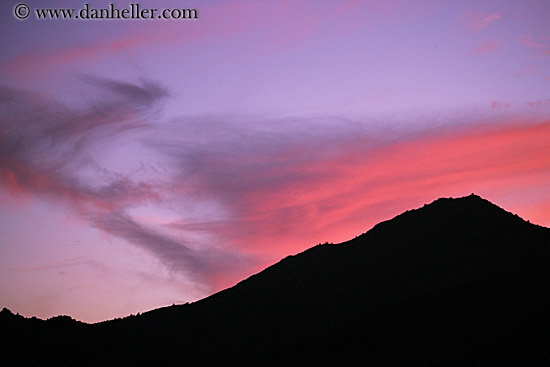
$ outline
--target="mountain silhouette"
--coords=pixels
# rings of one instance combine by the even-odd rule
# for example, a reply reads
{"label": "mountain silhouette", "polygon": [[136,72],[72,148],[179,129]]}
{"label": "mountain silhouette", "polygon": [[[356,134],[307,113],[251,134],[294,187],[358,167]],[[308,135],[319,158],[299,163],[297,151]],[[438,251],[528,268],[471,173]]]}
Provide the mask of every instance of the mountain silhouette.
{"label": "mountain silhouette", "polygon": [[550,229],[532,224],[473,194],[462,198],[443,198],[379,224],[360,236],[341,244],[324,244],[287,258],[230,288],[194,303],[157,309],[140,315],[93,324],[82,323],[65,316],[44,320],[24,318],[5,309],[0,314],[2,352],[0,358],[1,365],[154,365],[240,363],[300,365],[315,363],[326,365],[357,363],[383,365],[461,365],[507,363],[544,365],[550,362],[550,322],[546,321],[550,303]]}

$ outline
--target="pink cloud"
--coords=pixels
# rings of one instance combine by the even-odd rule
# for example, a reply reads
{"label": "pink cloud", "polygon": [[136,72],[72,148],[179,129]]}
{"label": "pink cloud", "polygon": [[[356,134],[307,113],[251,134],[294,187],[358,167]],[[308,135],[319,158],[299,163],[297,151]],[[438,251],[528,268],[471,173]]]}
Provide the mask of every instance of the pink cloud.
{"label": "pink cloud", "polygon": [[532,34],[527,34],[520,36],[519,40],[521,44],[531,47],[545,49],[549,48],[548,47],[548,46],[541,43],[539,43],[535,42],[534,37]]}
{"label": "pink cloud", "polygon": [[[233,214],[230,220],[183,226],[182,231],[212,231],[234,243],[245,252],[265,258],[277,259],[290,253],[296,253],[316,243],[325,241],[338,242],[348,239],[366,230],[377,222],[441,196],[459,196],[475,192],[490,199],[498,198],[502,191],[521,193],[545,182],[550,164],[550,146],[546,143],[550,137],[550,122],[536,124],[519,120],[503,126],[479,127],[453,131],[443,130],[422,136],[379,145],[373,137],[337,138],[331,142],[322,139],[304,144],[299,141],[277,148],[273,146],[260,150],[240,145],[241,153],[229,149],[223,154],[202,152],[200,165],[210,169],[195,172],[192,186],[187,186],[184,190],[195,197],[219,201]],[[246,161],[240,154],[251,155],[254,150],[255,159]],[[550,224],[550,218],[545,218],[543,224]],[[319,146],[318,152],[311,146]]]}
{"label": "pink cloud", "polygon": [[[506,123],[498,121],[421,131],[411,134],[369,128],[364,122],[333,118],[317,119],[294,118],[270,120],[209,116],[165,124],[149,124],[138,118],[162,96],[162,89],[151,83],[134,84],[109,81],[95,81],[97,85],[109,91],[109,98],[116,95],[115,102],[95,114],[63,108],[48,110],[30,108],[29,97],[10,90],[4,92],[3,101],[21,101],[7,109],[1,122],[0,184],[14,195],[36,195],[67,204],[92,226],[110,235],[118,237],[156,257],[169,270],[179,272],[213,291],[221,289],[289,254],[296,253],[320,242],[341,242],[365,231],[378,222],[442,196],[460,196],[474,192],[496,202],[506,194],[518,197],[518,205],[526,203],[520,199],[534,187],[542,187],[541,202],[550,197],[546,184],[550,167],[550,123],[519,119]],[[94,171],[95,186],[81,178],[82,158],[100,150],[107,142],[122,149],[128,132],[143,146],[126,152],[126,159],[159,161],[167,170],[155,172],[155,181],[133,179],[123,172],[99,167]],[[138,204],[170,208],[188,214],[166,223],[150,223],[132,216],[129,209]],[[545,211],[536,209],[540,224],[550,224]],[[507,108],[506,102],[492,101],[492,108]],[[519,212],[530,219],[530,212]]]}
{"label": "pink cloud", "polygon": [[550,99],[548,99],[541,101],[541,100],[529,102],[527,103],[529,107],[539,109],[543,108],[545,106],[549,106],[550,104]]}
{"label": "pink cloud", "polygon": [[511,106],[509,103],[497,101],[492,101],[491,104],[491,108],[494,109],[500,109],[504,108],[507,109],[511,107]]}
{"label": "pink cloud", "polygon": [[501,17],[499,13],[491,13],[493,14],[485,13],[474,13],[468,12],[464,16],[468,22],[471,29],[476,32],[480,31],[488,26],[491,22],[500,18]]}
{"label": "pink cloud", "polygon": [[[13,78],[34,79],[36,75],[40,75],[44,78],[49,73],[44,73],[44,70],[59,70],[68,65],[80,62],[84,62],[89,63],[99,58],[111,56],[115,54],[129,50],[133,48],[145,45],[154,41],[157,37],[148,37],[140,35],[134,35],[109,41],[102,41],[95,43],[70,45],[63,48],[50,50],[31,50],[6,61],[1,67],[4,72],[9,76]],[[35,67],[40,64],[40,68]]]}
{"label": "pink cloud", "polygon": [[497,40],[493,39],[490,39],[481,44],[477,47],[476,46],[476,51],[481,54],[490,54],[494,53],[500,49],[500,44]]}
{"label": "pink cloud", "polygon": [[[199,8],[201,16],[209,18],[207,22],[200,21],[192,22],[150,21],[146,27],[136,27],[131,24],[125,27],[120,26],[115,37],[111,34],[98,34],[93,42],[82,42],[53,49],[49,48],[29,50],[4,62],[0,67],[10,77],[34,80],[51,76],[53,71],[66,71],[66,67],[75,65],[80,66],[88,66],[105,59],[111,59],[122,54],[148,48],[147,52],[170,45],[188,43],[193,41],[209,39],[223,39],[240,34],[262,34],[265,40],[259,50],[247,51],[253,54],[281,48],[308,38],[322,30],[324,22],[335,17],[340,18],[355,14],[353,10],[357,5],[350,3],[343,7],[330,5],[321,5],[312,7],[306,3],[287,0],[257,3],[246,1],[225,2],[214,5],[204,5]],[[285,27],[280,27],[281,18],[285,20]],[[271,29],[278,29],[274,33]],[[51,72],[46,74],[45,69]]]}
{"label": "pink cloud", "polygon": [[534,48],[538,49],[545,52],[543,54],[546,56],[550,56],[550,45],[544,44],[536,41],[533,35],[531,34],[526,34],[519,37],[519,42],[523,45]]}
{"label": "pink cloud", "polygon": [[[94,42],[81,42],[54,49],[49,48],[29,50],[6,61],[0,67],[10,77],[28,79],[45,78],[50,75],[52,71],[66,71],[66,66],[77,65],[86,65],[118,55],[147,47],[161,47],[213,37],[224,37],[246,29],[253,23],[254,18],[250,13],[250,5],[245,2],[239,2],[230,4],[208,5],[200,7],[201,14],[209,16],[209,22],[187,22],[183,25],[177,22],[163,21],[151,21],[146,28],[129,26],[125,28],[121,26],[116,29],[116,37],[111,33],[98,34]],[[232,17],[228,17],[227,13],[238,13],[243,21],[235,22]]]}
{"label": "pink cloud", "polygon": [[[309,215],[300,215],[301,220],[294,219],[289,225],[294,225],[297,232],[301,228],[309,228],[319,231],[324,226],[333,226],[333,232],[342,229],[350,235],[354,232],[351,227],[360,225],[357,220],[369,212],[371,208],[387,202],[409,202],[416,197],[443,196],[445,192],[456,193],[467,191],[484,191],[489,193],[499,187],[525,185],[543,181],[545,173],[550,166],[549,149],[544,142],[550,135],[550,124],[535,127],[519,127],[490,130],[476,129],[465,133],[437,135],[387,146],[370,152],[362,151],[344,155],[331,162],[324,162],[316,168],[335,172],[335,177],[319,187],[315,184],[303,182],[305,197],[293,197],[291,202],[279,196],[270,202],[275,206],[285,203],[290,206],[309,209]],[[514,155],[521,155],[523,159],[518,160]],[[316,216],[322,215],[322,220]]]}

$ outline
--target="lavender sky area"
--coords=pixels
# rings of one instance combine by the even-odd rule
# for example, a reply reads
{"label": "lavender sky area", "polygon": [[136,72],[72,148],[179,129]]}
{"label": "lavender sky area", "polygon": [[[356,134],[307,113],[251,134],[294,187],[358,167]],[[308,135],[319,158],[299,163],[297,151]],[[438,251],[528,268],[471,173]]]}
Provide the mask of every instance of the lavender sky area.
{"label": "lavender sky area", "polygon": [[[458,1],[355,0],[139,1],[141,7],[198,9],[198,20],[59,20],[15,19],[13,11],[19,0],[0,3],[0,305],[26,316],[49,317],[62,313],[92,323],[168,305],[194,301],[230,286],[285,257],[322,242],[342,242],[370,229],[374,224],[443,196],[464,196],[473,192],[535,223],[550,227],[550,2],[546,0]],[[25,1],[31,9],[48,6],[82,9],[85,1]],[[93,7],[108,7],[111,1],[93,1]],[[115,6],[125,8],[130,2],[119,1]]]}

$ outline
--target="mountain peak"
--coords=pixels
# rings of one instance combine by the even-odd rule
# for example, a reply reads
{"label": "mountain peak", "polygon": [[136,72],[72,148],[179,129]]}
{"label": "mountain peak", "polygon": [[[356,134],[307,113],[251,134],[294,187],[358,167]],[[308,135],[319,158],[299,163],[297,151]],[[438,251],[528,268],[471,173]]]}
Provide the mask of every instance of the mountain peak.
{"label": "mountain peak", "polygon": [[520,223],[530,223],[521,218],[516,214],[511,213],[476,194],[473,193],[467,196],[455,198],[451,197],[447,198],[443,197],[436,200],[419,208],[410,210],[398,215],[392,219],[377,224],[373,229],[381,227],[385,227],[391,224],[402,226],[413,226],[426,229],[440,226],[444,226],[451,230],[454,228],[461,231],[481,230],[490,223],[492,227],[501,227],[511,225],[520,225]]}
{"label": "mountain peak", "polygon": [[470,195],[459,197],[441,197],[428,204],[426,204],[422,207],[427,207],[437,205],[460,205],[458,204],[466,205],[464,204],[473,205],[484,205],[489,204],[494,207],[499,207],[495,205],[495,204],[488,200],[483,198],[475,193],[471,193]]}

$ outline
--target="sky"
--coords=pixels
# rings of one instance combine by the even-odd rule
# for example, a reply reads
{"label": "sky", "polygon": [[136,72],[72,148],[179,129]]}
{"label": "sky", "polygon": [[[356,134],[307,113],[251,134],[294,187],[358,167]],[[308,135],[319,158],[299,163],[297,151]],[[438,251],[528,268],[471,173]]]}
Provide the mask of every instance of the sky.
{"label": "sky", "polygon": [[[458,197],[475,193],[537,225],[550,226],[550,4],[547,0],[458,1],[378,0],[138,1],[142,8],[197,9],[198,19],[56,20],[37,19],[33,11],[47,3],[27,0],[31,15],[22,21],[14,17],[14,7],[22,1],[1,1],[0,17],[0,306],[30,317],[48,318],[62,313],[87,322],[97,322],[169,305],[194,301],[231,286],[287,256],[325,242],[341,243],[369,230],[379,222],[442,197]],[[82,9],[86,1],[51,1],[46,6]],[[94,1],[94,8],[109,7],[110,1]],[[121,9],[129,7],[129,0],[114,2]]]}

